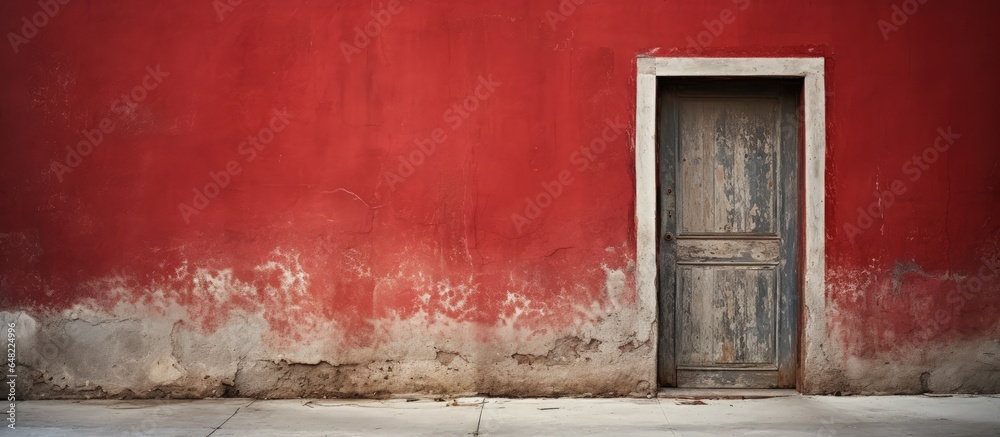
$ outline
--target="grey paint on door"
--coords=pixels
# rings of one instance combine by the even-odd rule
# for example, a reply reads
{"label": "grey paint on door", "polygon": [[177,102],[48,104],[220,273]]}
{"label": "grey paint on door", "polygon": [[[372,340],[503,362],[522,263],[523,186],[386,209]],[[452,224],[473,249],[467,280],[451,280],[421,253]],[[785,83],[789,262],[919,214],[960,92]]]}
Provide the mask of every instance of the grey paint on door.
{"label": "grey paint on door", "polygon": [[799,211],[799,106],[801,81],[780,79],[669,79],[658,82],[659,244],[658,250],[660,323],[658,375],[662,386],[757,388],[794,387],[797,354]]}

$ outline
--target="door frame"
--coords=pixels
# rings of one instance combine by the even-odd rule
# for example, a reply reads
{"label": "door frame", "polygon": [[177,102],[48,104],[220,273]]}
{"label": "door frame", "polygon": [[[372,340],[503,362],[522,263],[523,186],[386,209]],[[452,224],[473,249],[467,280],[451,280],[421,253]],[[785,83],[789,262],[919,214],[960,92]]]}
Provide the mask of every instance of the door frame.
{"label": "door frame", "polygon": [[[638,301],[647,317],[654,321],[651,336],[652,344],[659,344],[658,294],[657,147],[657,77],[778,77],[803,79],[803,141],[800,160],[803,183],[800,216],[802,247],[800,254],[801,295],[800,300],[798,364],[796,386],[800,391],[809,386],[812,376],[810,369],[820,369],[822,339],[826,338],[825,313],[825,159],[826,144],[825,61],[823,57],[782,58],[711,58],[689,57],[643,57],[637,57],[636,129],[635,150],[636,205],[636,284]],[[659,353],[652,353],[649,371],[655,378]]]}

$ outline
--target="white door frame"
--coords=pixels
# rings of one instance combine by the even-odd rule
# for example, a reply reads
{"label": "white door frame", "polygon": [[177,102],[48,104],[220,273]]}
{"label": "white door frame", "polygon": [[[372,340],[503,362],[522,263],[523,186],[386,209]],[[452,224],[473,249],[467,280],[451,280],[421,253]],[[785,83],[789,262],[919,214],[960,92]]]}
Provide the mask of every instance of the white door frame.
{"label": "white door frame", "polygon": [[[800,323],[798,386],[801,391],[811,378],[810,369],[819,369],[822,354],[819,348],[826,336],[825,315],[825,152],[826,148],[825,83],[825,58],[712,58],[638,57],[637,62],[636,128],[635,164],[636,178],[636,279],[638,298],[644,312],[656,320],[658,303],[657,270],[657,196],[656,127],[657,77],[665,76],[758,77],[800,77],[804,79],[804,172],[804,207],[801,228],[805,235],[802,266],[803,284]],[[653,330],[652,344],[657,344],[659,329],[657,320],[657,328]],[[655,375],[658,353],[654,353],[651,370]]]}

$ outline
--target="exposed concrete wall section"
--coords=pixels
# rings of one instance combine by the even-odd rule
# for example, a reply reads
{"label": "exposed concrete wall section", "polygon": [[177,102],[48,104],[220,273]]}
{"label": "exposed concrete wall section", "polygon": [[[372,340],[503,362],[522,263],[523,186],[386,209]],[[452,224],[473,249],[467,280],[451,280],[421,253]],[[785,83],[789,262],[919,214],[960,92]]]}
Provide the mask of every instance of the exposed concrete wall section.
{"label": "exposed concrete wall section", "polygon": [[[626,270],[602,268],[605,279],[599,298],[590,306],[572,305],[564,309],[577,319],[576,329],[559,332],[518,328],[517,317],[536,308],[510,294],[511,316],[494,326],[430,316],[422,310],[407,317],[391,317],[369,320],[378,342],[366,345],[352,344],[339,322],[318,318],[308,300],[296,300],[309,285],[309,274],[295,263],[295,257],[275,255],[258,268],[282,271],[283,282],[272,290],[261,290],[232,278],[232,272],[189,267],[170,280],[174,287],[184,284],[186,288],[151,288],[138,293],[127,288],[130,278],[107,278],[90,284],[104,301],[119,302],[112,308],[105,308],[96,300],[87,300],[59,312],[1,312],[4,323],[14,322],[18,328],[21,395],[35,398],[146,397],[200,397],[245,396],[262,398],[379,396],[397,393],[492,393],[508,395],[644,395],[655,392],[655,379],[648,365],[654,354],[650,337],[654,326],[648,314],[627,302],[632,291],[626,282]],[[266,310],[222,310],[232,299],[263,293],[289,300],[284,305],[269,305]],[[195,295],[204,310],[198,313],[178,303],[178,295]],[[289,331],[275,329],[272,322],[287,317],[297,321]],[[418,292],[449,294],[463,286],[432,287]],[[460,311],[466,305],[460,298],[455,305]]]}

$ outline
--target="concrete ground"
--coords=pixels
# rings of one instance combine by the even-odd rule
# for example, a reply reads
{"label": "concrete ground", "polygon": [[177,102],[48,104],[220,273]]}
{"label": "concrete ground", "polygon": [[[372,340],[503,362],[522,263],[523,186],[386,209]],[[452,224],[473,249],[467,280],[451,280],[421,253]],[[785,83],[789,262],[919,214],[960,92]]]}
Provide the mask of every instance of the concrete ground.
{"label": "concrete ground", "polygon": [[737,400],[633,399],[533,399],[465,398],[444,401],[424,400],[269,400],[225,399],[160,401],[156,400],[25,401],[17,404],[16,430],[2,429],[0,435],[25,436],[330,436],[373,435],[439,436],[612,435],[699,436],[720,435],[846,436],[1000,436],[1000,396],[953,396],[823,397],[796,395],[763,399]]}

